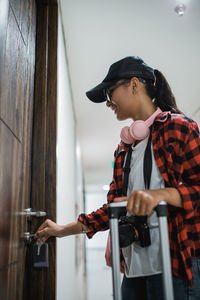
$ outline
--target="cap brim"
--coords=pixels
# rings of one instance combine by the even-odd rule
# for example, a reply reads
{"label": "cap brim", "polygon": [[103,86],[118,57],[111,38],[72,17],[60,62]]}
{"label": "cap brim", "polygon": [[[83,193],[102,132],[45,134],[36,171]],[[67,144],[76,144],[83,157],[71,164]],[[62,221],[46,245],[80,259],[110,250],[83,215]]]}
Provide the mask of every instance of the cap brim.
{"label": "cap brim", "polygon": [[86,95],[92,102],[99,103],[105,102],[106,100],[104,93],[104,90],[110,87],[113,83],[114,82],[102,82],[102,83],[98,85],[90,90],[86,92]]}

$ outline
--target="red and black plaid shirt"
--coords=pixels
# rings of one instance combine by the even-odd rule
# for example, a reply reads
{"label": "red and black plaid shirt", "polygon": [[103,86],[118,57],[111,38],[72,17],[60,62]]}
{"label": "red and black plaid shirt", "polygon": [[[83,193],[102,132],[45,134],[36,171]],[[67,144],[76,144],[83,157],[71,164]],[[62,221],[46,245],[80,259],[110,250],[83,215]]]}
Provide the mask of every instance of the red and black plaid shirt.
{"label": "red and black plaid shirt", "polygon": [[[175,187],[179,192],[182,199],[182,208],[178,208],[173,206],[168,205],[168,224],[171,258],[173,274],[187,280],[192,286],[193,280],[193,275],[191,258],[200,258],[200,138],[198,126],[194,121],[182,115],[169,112],[163,112],[157,116],[152,127],[152,137],[153,151],[157,166],[165,182],[165,187]],[[123,183],[122,179],[124,159],[127,152],[130,146],[120,143],[117,148],[114,155],[114,170],[113,179],[110,185],[110,189],[107,196],[108,203],[113,202],[113,198],[122,196]],[[89,214],[80,214],[78,220],[87,226],[92,231],[86,234],[90,239],[96,232],[105,230],[109,228],[109,221],[107,211],[107,204],[102,205],[104,206]]]}

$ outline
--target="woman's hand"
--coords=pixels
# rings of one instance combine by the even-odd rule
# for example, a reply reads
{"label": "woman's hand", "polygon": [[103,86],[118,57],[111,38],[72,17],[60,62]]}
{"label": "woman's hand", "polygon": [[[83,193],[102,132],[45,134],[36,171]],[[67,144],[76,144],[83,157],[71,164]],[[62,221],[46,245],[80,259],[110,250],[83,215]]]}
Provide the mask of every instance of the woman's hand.
{"label": "woman's hand", "polygon": [[128,203],[127,206],[127,211],[131,214],[142,216],[149,215],[151,214],[153,209],[162,201],[164,201],[169,204],[178,207],[182,207],[182,201],[179,192],[174,188],[161,188],[163,189],[147,190],[138,190],[132,191],[130,195],[127,198]]}
{"label": "woman's hand", "polygon": [[58,237],[62,237],[62,234],[63,226],[61,226],[57,224],[49,219],[48,219],[43,222],[41,226],[40,226],[35,234],[35,238],[44,242],[46,242],[47,239],[52,236]]}
{"label": "woman's hand", "polygon": [[151,214],[153,209],[162,201],[164,201],[165,197],[165,196],[162,190],[134,190],[136,191],[132,191],[127,200],[128,202],[127,207],[127,211],[131,214],[137,215],[140,216],[150,215]]}

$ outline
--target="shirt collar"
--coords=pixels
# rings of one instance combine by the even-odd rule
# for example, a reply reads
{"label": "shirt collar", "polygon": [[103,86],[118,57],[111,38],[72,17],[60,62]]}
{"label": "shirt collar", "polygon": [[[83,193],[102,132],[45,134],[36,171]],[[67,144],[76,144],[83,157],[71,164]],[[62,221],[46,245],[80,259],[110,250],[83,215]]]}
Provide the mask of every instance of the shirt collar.
{"label": "shirt collar", "polygon": [[171,115],[171,111],[165,111],[163,112],[162,112],[158,115],[156,117],[154,121],[163,122],[165,122]]}

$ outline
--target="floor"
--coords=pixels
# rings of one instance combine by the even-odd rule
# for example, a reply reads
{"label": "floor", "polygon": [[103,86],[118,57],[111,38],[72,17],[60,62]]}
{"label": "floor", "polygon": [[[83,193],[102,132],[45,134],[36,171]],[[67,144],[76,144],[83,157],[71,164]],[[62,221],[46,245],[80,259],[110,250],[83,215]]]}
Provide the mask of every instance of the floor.
{"label": "floor", "polygon": [[87,296],[88,294],[87,300],[113,300],[112,291],[112,275],[111,268],[106,266],[105,261],[105,249],[103,248],[87,248],[86,256],[87,276]]}

